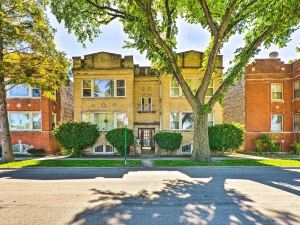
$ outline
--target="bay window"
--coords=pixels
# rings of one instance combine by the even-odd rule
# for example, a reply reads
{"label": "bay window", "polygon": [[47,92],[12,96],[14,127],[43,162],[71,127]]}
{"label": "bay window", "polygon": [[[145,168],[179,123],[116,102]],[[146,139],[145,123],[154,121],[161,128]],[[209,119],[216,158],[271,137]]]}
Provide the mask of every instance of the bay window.
{"label": "bay window", "polygon": [[[190,112],[171,112],[170,115],[170,129],[173,130],[193,130],[194,128],[194,114]],[[210,126],[214,124],[214,118],[212,113],[209,113],[208,116],[208,126]]]}
{"label": "bay window", "polygon": [[13,131],[34,130],[41,130],[42,128],[42,122],[41,113],[39,112],[9,112],[8,117],[9,115],[9,121],[10,129]]}
{"label": "bay window", "polygon": [[120,128],[124,126],[124,123],[123,118],[126,117],[126,113],[119,112],[115,113],[111,112],[94,112],[96,113],[89,112],[85,112],[83,113],[82,114],[82,121],[84,122],[88,122],[94,124],[96,124],[99,131],[107,131],[111,130],[115,128]]}
{"label": "bay window", "polygon": [[103,98],[120,97],[125,97],[126,95],[126,81],[124,80],[83,80],[82,83],[82,96],[85,97]]}

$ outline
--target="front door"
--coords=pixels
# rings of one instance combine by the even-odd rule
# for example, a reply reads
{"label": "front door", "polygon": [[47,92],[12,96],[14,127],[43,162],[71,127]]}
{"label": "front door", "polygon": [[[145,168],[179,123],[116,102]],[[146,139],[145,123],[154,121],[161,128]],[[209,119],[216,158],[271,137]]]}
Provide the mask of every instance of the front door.
{"label": "front door", "polygon": [[141,146],[142,150],[150,150],[150,151],[154,150],[154,142],[153,137],[155,130],[154,128],[140,128],[139,131],[139,136],[141,140]]}

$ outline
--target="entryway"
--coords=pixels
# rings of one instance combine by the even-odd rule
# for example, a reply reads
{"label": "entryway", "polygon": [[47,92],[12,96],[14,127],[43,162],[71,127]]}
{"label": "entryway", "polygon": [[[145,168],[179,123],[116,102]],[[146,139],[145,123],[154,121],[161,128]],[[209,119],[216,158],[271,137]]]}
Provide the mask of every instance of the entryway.
{"label": "entryway", "polygon": [[141,154],[154,154],[155,152],[155,146],[153,136],[155,132],[155,128],[139,128],[138,130],[140,141],[141,139]]}

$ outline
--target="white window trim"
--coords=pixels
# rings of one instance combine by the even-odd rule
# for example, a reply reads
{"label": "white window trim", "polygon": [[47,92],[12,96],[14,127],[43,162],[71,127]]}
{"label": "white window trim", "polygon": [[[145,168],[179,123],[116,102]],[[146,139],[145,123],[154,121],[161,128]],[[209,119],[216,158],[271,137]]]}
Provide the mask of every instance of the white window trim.
{"label": "white window trim", "polygon": [[[28,131],[42,131],[43,124],[42,123],[42,115],[41,111],[9,111],[8,114],[9,122],[10,120],[10,114],[13,113],[25,114],[29,114],[29,120],[30,124],[29,125],[29,129],[15,129],[11,128],[10,123],[9,126],[10,130],[15,132]],[[33,114],[35,114],[36,113],[40,113],[41,115],[41,129],[33,129]]]}
{"label": "white window trim", "polygon": [[[99,144],[95,145],[93,147],[93,154],[98,155],[114,155],[117,151],[115,147],[114,147],[110,144]],[[104,146],[103,152],[96,152],[95,149],[97,146],[99,146],[102,145]],[[113,152],[106,152],[106,145],[109,145],[113,147]]]}
{"label": "white window trim", "polygon": [[[271,101],[276,101],[274,102],[279,101],[280,102],[284,101],[284,83],[277,82],[279,83],[271,83],[271,91],[270,89],[271,93]],[[282,95],[282,99],[273,99],[272,92],[273,94],[272,88],[273,84],[280,84],[282,87],[282,92],[281,90]]]}
{"label": "white window trim", "polygon": [[[126,98],[127,96],[127,83],[126,79],[82,79],[81,82],[81,97],[84,98],[91,98],[100,99],[117,98]],[[114,89],[113,96],[105,97],[96,97],[94,96],[95,92],[94,90],[95,90],[94,86],[95,84],[95,80],[112,80],[114,83]],[[120,80],[124,80],[125,90],[125,95],[123,96],[117,96],[117,81],[119,81]],[[91,96],[84,96],[83,93],[84,88],[83,87],[83,81],[90,81],[91,83]],[[88,89],[87,87],[86,89]]]}
{"label": "white window trim", "polygon": [[42,94],[41,92],[41,95],[41,96],[37,97],[34,97],[33,94],[33,89],[40,89],[40,91],[42,90],[39,88],[33,87],[29,85],[25,84],[21,84],[23,85],[26,85],[29,89],[29,96],[10,96],[10,91],[12,88],[9,86],[14,84],[11,84],[9,85],[7,85],[9,89],[7,92],[6,90],[7,99],[29,99],[27,98],[34,99],[41,99],[41,98]]}
{"label": "white window trim", "polygon": [[[276,133],[280,133],[284,131],[284,121],[283,123],[284,119],[284,115],[282,114],[271,114],[270,123],[271,127],[270,128],[271,132]],[[281,124],[281,129],[282,127],[281,131],[273,131],[272,128],[272,116],[276,116],[274,115],[280,115],[282,119]]]}
{"label": "white window trim", "polygon": [[[88,113],[92,114],[91,115],[91,123],[94,124],[95,124],[94,115],[98,113],[101,114],[113,114],[114,121],[113,122],[114,126],[113,129],[116,129],[117,127],[117,114],[120,114],[125,113],[127,116],[127,113],[125,112],[82,112],[81,115],[81,121],[83,121],[83,114]],[[104,132],[111,131],[109,130],[99,130],[99,132],[103,131]]]}
{"label": "white window trim", "polygon": [[[143,112],[151,112],[153,109],[153,98],[151,97],[140,97],[140,110]],[[144,98],[144,103],[146,99],[147,101],[146,105],[148,105],[148,100],[151,99],[151,101],[150,110],[143,110],[142,107],[143,105],[142,102]]]}
{"label": "white window trim", "polygon": [[[182,97],[183,95],[182,89],[180,85],[176,79],[175,78],[171,78],[170,80],[170,95],[169,93],[170,97],[174,98],[173,97],[177,98],[175,97]],[[179,91],[178,95],[173,95],[171,94],[172,92],[171,93],[172,87],[172,81],[173,79],[176,80],[179,86]]]}

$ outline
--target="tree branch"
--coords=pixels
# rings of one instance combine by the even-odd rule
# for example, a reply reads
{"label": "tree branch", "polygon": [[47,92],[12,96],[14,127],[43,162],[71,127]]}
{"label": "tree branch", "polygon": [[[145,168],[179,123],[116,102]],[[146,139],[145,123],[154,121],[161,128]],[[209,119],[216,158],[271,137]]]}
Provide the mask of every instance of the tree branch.
{"label": "tree branch", "polygon": [[211,31],[212,31],[213,36],[216,37],[217,37],[218,31],[217,25],[214,23],[211,13],[207,4],[206,0],[199,0],[199,2],[201,5],[206,18]]}
{"label": "tree branch", "polygon": [[175,10],[170,10],[169,5],[169,0],[165,0],[165,6],[167,18],[167,24],[166,39],[170,39],[171,34],[172,22],[172,14],[174,11]]}
{"label": "tree branch", "polygon": [[116,16],[121,18],[124,19],[127,17],[127,16],[128,15],[123,12],[117,9],[104,5],[99,5],[99,4],[94,2],[90,0],[86,0],[86,2],[90,4],[96,8],[100,10],[104,10],[109,11],[106,13],[112,16]]}
{"label": "tree branch", "polygon": [[225,90],[230,86],[232,82],[230,82],[237,73],[241,72],[241,71],[248,62],[249,60],[253,55],[253,54],[258,48],[269,36],[272,31],[276,28],[277,24],[275,23],[274,23],[260,36],[251,44],[247,50],[243,55],[245,55],[245,59],[244,57],[243,60],[241,60],[233,67],[231,71],[235,71],[227,77],[211,98],[208,103],[211,107],[212,106],[217,102],[219,97],[223,92]]}

